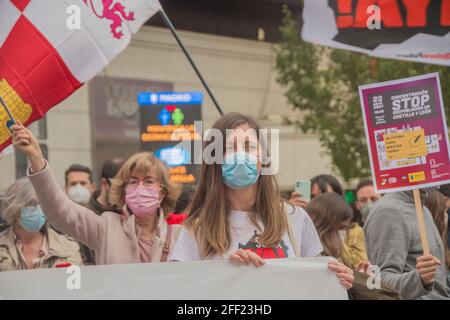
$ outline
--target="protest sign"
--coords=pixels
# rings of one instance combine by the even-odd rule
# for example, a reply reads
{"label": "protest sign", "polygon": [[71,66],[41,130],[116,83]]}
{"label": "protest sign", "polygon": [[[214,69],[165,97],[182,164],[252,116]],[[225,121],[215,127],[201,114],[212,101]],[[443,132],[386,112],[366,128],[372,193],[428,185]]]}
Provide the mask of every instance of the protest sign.
{"label": "protest sign", "polygon": [[423,211],[419,193],[420,188],[431,187],[450,183],[450,164],[448,134],[438,72],[421,76],[386,82],[360,86],[359,91],[371,168],[375,189],[379,192],[391,192],[413,190],[421,240],[425,255],[429,253],[428,243],[423,216]]}
{"label": "protest sign", "polygon": [[448,135],[442,96],[438,73],[399,80],[360,86],[359,90],[373,178],[376,190],[383,193],[410,190],[450,183],[450,165]]}

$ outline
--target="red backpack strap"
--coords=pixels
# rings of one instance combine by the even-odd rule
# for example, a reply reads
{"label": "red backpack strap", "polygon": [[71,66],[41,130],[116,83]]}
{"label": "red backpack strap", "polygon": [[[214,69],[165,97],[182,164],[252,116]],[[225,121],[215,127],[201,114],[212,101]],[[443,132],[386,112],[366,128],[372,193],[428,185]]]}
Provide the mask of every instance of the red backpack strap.
{"label": "red backpack strap", "polygon": [[169,253],[171,240],[172,230],[172,226],[168,224],[167,225],[167,229],[165,243],[164,241],[161,258],[161,262],[167,262],[168,255]]}

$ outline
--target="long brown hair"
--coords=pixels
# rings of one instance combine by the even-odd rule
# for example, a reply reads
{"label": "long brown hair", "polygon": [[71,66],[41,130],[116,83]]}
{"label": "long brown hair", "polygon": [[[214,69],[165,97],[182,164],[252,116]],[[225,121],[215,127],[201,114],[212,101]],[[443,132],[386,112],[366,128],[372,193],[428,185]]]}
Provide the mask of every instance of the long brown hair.
{"label": "long brown hair", "polygon": [[[208,164],[203,161],[201,168],[198,186],[189,209],[189,218],[184,222],[187,229],[192,232],[200,246],[203,256],[208,257],[213,255],[226,253],[231,247],[231,236],[228,218],[230,207],[225,195],[225,189],[222,177],[221,165],[216,163]],[[287,219],[284,213],[277,183],[274,175],[260,175],[257,182],[256,201],[250,213],[250,219],[257,226],[260,221],[264,228],[258,240],[261,244],[268,246],[274,246],[278,245],[287,229]],[[267,142],[259,133],[260,125],[252,118],[239,113],[228,113],[218,120],[212,128],[221,131],[222,137],[226,137],[226,130],[235,128],[246,124],[256,131],[259,143],[265,153],[267,149]],[[214,142],[207,138],[204,144],[204,149]],[[225,151],[226,141],[223,146]]]}
{"label": "long brown hair", "polygon": [[322,244],[324,251],[323,253],[328,256],[332,256],[338,258],[340,255],[342,241],[339,236],[339,232],[342,222],[349,219],[352,219],[353,213],[351,208],[342,196],[332,192],[327,192],[319,195],[313,198],[308,204],[306,210],[310,216],[316,228]]}
{"label": "long brown hair", "polygon": [[435,224],[438,230],[444,244],[445,252],[446,265],[450,267],[450,252],[448,248],[447,240],[447,236],[448,232],[447,226],[445,223],[445,213],[447,208],[446,205],[447,198],[438,191],[434,191],[430,193],[430,194],[426,202],[425,201],[425,206],[429,209],[432,215]]}

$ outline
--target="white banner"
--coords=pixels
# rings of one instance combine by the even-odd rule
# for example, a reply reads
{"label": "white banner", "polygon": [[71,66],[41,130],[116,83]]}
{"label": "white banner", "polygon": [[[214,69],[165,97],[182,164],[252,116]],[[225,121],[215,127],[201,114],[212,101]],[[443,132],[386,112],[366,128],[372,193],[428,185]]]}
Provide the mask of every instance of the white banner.
{"label": "white banner", "polygon": [[376,1],[354,0],[304,0],[302,37],[306,41],[332,47],[364,53],[378,57],[404,60],[443,65],[450,65],[450,0],[424,0],[408,1],[392,0]]}
{"label": "white banner", "polygon": [[252,300],[295,299],[330,299],[343,300],[348,299],[346,290],[341,286],[334,272],[328,270],[327,263],[331,258],[319,257],[313,258],[272,259],[266,261],[266,265],[259,268],[243,265],[236,265],[226,261],[205,261],[95,266],[61,269],[45,269],[28,271],[6,272],[0,273],[0,299],[55,299],[59,300],[74,299],[150,299],[179,300],[192,299],[213,300],[248,299]]}

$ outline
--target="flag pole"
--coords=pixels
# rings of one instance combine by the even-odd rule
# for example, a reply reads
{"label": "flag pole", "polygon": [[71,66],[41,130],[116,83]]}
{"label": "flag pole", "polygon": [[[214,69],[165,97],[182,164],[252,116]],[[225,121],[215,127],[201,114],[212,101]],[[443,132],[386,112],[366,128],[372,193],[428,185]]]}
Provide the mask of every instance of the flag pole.
{"label": "flag pole", "polygon": [[430,251],[429,244],[427,236],[426,227],[425,223],[423,209],[420,194],[419,189],[414,189],[413,192],[414,199],[415,203],[416,213],[418,222],[419,234],[423,250],[424,255],[430,255]]}
{"label": "flag pole", "polygon": [[209,87],[196,65],[193,60],[186,48],[182,42],[176,30],[168,16],[162,7],[159,12],[164,21],[167,26],[171,31],[177,42],[180,47],[193,68],[214,104],[221,116],[224,114],[224,113],[218,102]]}
{"label": "flag pole", "polygon": [[11,112],[7,106],[7,105],[1,95],[0,97],[0,103],[3,107],[7,114],[10,119],[10,121],[7,121],[6,125],[9,131],[10,126],[14,125],[16,122],[14,117]]}

